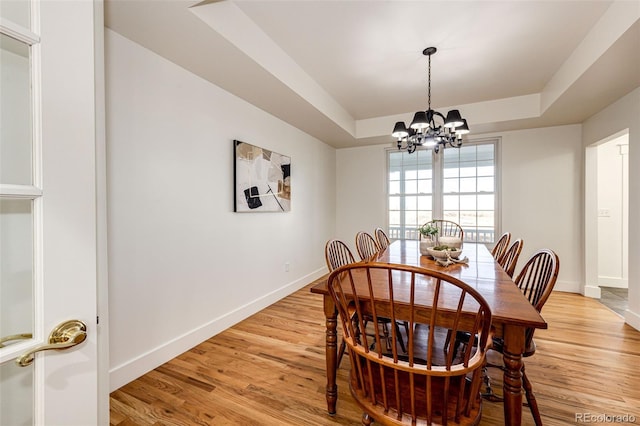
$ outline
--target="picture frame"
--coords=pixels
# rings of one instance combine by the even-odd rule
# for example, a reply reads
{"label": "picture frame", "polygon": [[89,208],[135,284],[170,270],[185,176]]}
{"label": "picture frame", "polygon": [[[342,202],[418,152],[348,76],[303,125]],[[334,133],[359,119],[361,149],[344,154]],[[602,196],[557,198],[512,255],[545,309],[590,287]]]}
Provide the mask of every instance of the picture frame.
{"label": "picture frame", "polygon": [[291,208],[291,157],[238,140],[233,140],[234,154],[234,212],[289,212]]}

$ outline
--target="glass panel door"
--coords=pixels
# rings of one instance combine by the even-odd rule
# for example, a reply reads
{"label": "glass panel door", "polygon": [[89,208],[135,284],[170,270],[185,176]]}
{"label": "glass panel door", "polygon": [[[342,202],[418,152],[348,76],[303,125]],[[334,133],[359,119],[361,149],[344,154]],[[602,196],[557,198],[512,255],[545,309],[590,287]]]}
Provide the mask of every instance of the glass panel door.
{"label": "glass panel door", "polygon": [[[96,63],[103,51],[93,41],[104,29],[101,9],[94,2],[19,0],[0,0],[0,325],[0,425],[98,425],[98,404],[103,407],[106,399],[98,394],[96,266],[96,116]],[[61,346],[49,352],[49,335],[63,325],[82,325],[85,339],[77,340],[66,327],[56,339],[69,339],[78,344],[63,351]],[[24,361],[18,368],[17,360],[32,360],[33,364]]]}
{"label": "glass panel door", "polygon": [[30,30],[30,1],[2,1],[0,8],[2,27],[0,33],[0,134],[0,424],[29,425],[34,422],[34,384],[33,367],[20,368],[12,360],[26,347],[33,344],[35,331],[36,259],[35,245],[36,237],[36,207],[42,192],[35,186],[36,162],[34,143],[35,127],[34,98],[35,74],[33,68],[33,44],[37,43],[37,38]]}

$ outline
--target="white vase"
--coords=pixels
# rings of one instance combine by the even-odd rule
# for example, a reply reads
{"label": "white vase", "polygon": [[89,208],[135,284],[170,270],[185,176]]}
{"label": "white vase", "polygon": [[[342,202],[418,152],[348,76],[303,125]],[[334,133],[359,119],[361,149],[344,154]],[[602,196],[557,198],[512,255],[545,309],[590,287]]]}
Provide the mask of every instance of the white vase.
{"label": "white vase", "polygon": [[421,255],[428,255],[427,247],[431,247],[431,242],[426,240],[421,240],[419,244],[420,248],[420,251]]}
{"label": "white vase", "polygon": [[421,236],[420,242],[419,245],[420,249],[420,253],[423,255],[429,255],[428,251],[427,250],[428,247],[433,247],[437,245],[437,237],[435,236]]}

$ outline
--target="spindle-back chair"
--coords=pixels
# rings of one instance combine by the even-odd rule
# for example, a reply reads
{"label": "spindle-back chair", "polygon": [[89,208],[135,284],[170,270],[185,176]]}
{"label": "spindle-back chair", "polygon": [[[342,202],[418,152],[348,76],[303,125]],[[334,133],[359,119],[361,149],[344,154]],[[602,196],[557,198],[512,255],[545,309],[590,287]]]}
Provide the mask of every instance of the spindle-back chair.
{"label": "spindle-back chair", "polygon": [[374,233],[378,247],[382,250],[386,249],[390,244],[390,240],[385,232],[382,228],[378,227],[379,228],[376,228]]}
{"label": "spindle-back chair", "polygon": [[373,236],[363,231],[361,231],[356,234],[356,248],[361,260],[366,261],[370,259],[379,252],[380,249]]}
{"label": "spindle-back chair", "polygon": [[491,251],[492,255],[496,261],[500,261],[500,260],[505,253],[509,245],[511,237],[511,232],[505,232],[498,240],[495,245]]}
{"label": "spindle-back chair", "polygon": [[[351,393],[364,411],[362,422],[366,426],[373,420],[382,424],[430,424],[435,421],[441,424],[477,424],[481,415],[481,402],[479,396],[481,373],[486,351],[490,344],[491,312],[487,302],[474,288],[455,278],[439,272],[411,266],[382,263],[356,263],[341,267],[329,274],[328,289],[337,307],[351,362]],[[407,350],[405,355],[398,350],[399,329],[393,329],[391,351],[383,344],[379,335],[370,336],[358,332],[366,327],[362,319],[370,316],[375,320],[381,315],[399,321],[408,321]],[[469,333],[473,340],[463,353],[453,356],[453,350],[442,351],[443,333],[448,329]],[[360,319],[358,325],[347,319],[352,317]]]}
{"label": "spindle-back chair", "polygon": [[[346,244],[340,240],[334,239],[328,241],[325,246],[325,258],[328,270],[330,272],[342,266],[356,262],[356,261],[352,253]],[[339,367],[346,349],[346,343],[343,337],[338,350],[337,366]]]}
{"label": "spindle-back chair", "polygon": [[464,230],[460,225],[455,222],[447,220],[439,219],[434,219],[427,222],[422,226],[429,225],[438,228],[438,236],[445,236],[458,237],[462,241],[464,241]]}
{"label": "spindle-back chair", "polygon": [[[532,255],[520,272],[515,280],[516,284],[534,307],[540,312],[550,295],[555,285],[559,271],[559,258],[556,253],[548,249],[541,249]],[[539,409],[533,392],[531,383],[525,372],[524,362],[522,368],[522,381],[526,398],[536,425],[542,425]],[[536,347],[533,337],[535,329],[527,329],[525,336],[525,351],[522,357],[530,357],[535,353]],[[495,338],[491,349],[503,354],[503,342],[502,338]],[[485,396],[492,400],[501,400],[503,399],[494,395],[487,379],[488,388]]]}
{"label": "spindle-back chair", "polygon": [[518,260],[524,244],[524,241],[521,239],[517,239],[510,246],[502,257],[498,262],[509,276],[513,277]]}

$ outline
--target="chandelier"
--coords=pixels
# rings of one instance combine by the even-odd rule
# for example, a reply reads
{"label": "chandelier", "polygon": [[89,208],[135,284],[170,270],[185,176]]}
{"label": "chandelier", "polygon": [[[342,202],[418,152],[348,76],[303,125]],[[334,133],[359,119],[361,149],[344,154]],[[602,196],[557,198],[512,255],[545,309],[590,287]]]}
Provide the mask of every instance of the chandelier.
{"label": "chandelier", "polygon": [[439,152],[441,145],[444,149],[447,145],[458,148],[462,145],[462,135],[470,132],[466,120],[461,117],[459,110],[455,109],[448,111],[446,117],[438,111],[434,111],[431,107],[431,55],[435,54],[437,50],[435,47],[429,47],[423,50],[424,55],[428,56],[428,109],[425,111],[419,111],[414,114],[413,120],[408,129],[403,122],[396,122],[393,131],[392,136],[397,138],[397,146],[399,150],[406,149],[408,153],[413,153],[419,146],[432,147],[436,154]]}

